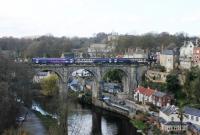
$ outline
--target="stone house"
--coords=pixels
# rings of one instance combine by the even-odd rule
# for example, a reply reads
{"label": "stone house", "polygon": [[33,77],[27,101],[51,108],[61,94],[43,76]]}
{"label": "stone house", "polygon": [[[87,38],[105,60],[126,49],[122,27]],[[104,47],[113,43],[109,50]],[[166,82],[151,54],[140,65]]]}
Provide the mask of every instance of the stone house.
{"label": "stone house", "polygon": [[[165,132],[180,132],[181,130],[181,124],[179,116],[178,108],[173,105],[168,105],[170,106],[166,106],[162,108],[161,109],[159,112],[159,119],[160,125],[160,129]],[[182,131],[186,131],[188,127],[185,121],[183,121],[182,126]],[[185,120],[185,117],[184,118]]]}
{"label": "stone house", "polygon": [[167,72],[168,72],[174,69],[175,65],[175,63],[176,59],[175,54],[173,50],[164,50],[160,55],[160,65],[165,67]]}
{"label": "stone house", "polygon": [[157,91],[155,91],[152,96],[152,102],[155,106],[160,107],[166,106],[171,104],[171,102],[173,98],[173,96],[163,92]]}

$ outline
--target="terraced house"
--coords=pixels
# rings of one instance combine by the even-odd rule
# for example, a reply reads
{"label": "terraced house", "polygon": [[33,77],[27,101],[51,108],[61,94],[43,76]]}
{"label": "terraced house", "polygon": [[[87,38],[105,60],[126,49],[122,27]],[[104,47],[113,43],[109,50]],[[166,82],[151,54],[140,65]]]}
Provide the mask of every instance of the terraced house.
{"label": "terraced house", "polygon": [[[188,127],[186,122],[181,123],[179,116],[179,112],[177,107],[173,105],[171,105],[169,106],[163,107],[159,112],[159,122],[161,127],[160,127],[162,131],[167,132],[174,132],[187,131]],[[182,126],[182,131],[181,128],[181,124]],[[183,118],[186,119],[186,117]]]}
{"label": "terraced house", "polygon": [[200,110],[195,108],[189,107],[184,107],[184,113],[187,117],[186,116],[186,120],[190,129],[198,134],[200,134]]}
{"label": "terraced house", "polygon": [[135,91],[134,97],[135,101],[142,102],[144,104],[148,102],[149,103],[151,103],[158,107],[162,107],[168,105],[172,104],[171,103],[172,98],[173,100],[173,96],[166,93],[155,90],[148,87],[149,88],[145,88],[141,86],[139,86]]}

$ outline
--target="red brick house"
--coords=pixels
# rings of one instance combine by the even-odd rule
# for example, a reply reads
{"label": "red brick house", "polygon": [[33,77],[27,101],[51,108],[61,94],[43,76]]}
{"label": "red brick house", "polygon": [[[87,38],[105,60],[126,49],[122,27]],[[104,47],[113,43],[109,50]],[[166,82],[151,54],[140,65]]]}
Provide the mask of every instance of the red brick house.
{"label": "red brick house", "polygon": [[193,49],[193,53],[192,60],[194,65],[197,66],[195,65],[200,65],[200,47],[194,47]]}
{"label": "red brick house", "polygon": [[165,93],[164,92],[156,91],[155,92],[152,96],[152,103],[156,106],[161,107],[165,106],[169,104],[170,105],[173,98],[173,96]]}

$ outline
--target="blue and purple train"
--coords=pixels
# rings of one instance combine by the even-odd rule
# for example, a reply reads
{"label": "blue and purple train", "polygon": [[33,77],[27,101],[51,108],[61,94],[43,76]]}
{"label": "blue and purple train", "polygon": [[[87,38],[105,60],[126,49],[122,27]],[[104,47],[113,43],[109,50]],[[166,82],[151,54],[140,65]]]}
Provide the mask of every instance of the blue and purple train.
{"label": "blue and purple train", "polygon": [[150,62],[150,59],[142,58],[32,58],[32,63],[35,64],[57,64],[61,65],[76,64],[110,64],[108,63],[113,64],[132,64],[145,63],[143,64]]}

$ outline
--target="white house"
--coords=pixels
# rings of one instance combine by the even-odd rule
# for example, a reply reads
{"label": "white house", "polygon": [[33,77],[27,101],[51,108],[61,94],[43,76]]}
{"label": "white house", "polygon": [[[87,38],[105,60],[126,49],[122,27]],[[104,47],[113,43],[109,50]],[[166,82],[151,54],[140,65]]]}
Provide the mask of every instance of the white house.
{"label": "white house", "polygon": [[184,107],[184,113],[187,117],[186,118],[187,123],[188,123],[190,128],[195,129],[200,135],[200,110],[195,108],[188,107]]}
{"label": "white house", "polygon": [[180,54],[179,59],[180,63],[180,67],[184,69],[190,69],[192,65],[192,62],[193,52],[195,45],[190,41],[186,41],[188,42],[184,42],[184,44],[180,49]]}
{"label": "white house", "polygon": [[38,73],[34,76],[33,81],[35,83],[39,83],[41,80],[42,79],[50,76],[52,74],[49,72],[40,72]]}
{"label": "white house", "polygon": [[147,102],[152,102],[152,96],[155,91],[154,90],[149,88],[150,87],[146,88],[139,86],[140,87],[136,88],[134,96],[135,101],[142,102],[143,104]]}
{"label": "white house", "polygon": [[[163,107],[159,112],[159,119],[161,127],[161,130],[167,132],[177,132],[181,131],[181,124],[179,116],[178,108],[173,105],[168,105],[170,106]],[[186,131],[187,129],[187,125],[185,121],[186,120],[185,116],[182,124],[182,131]]]}

